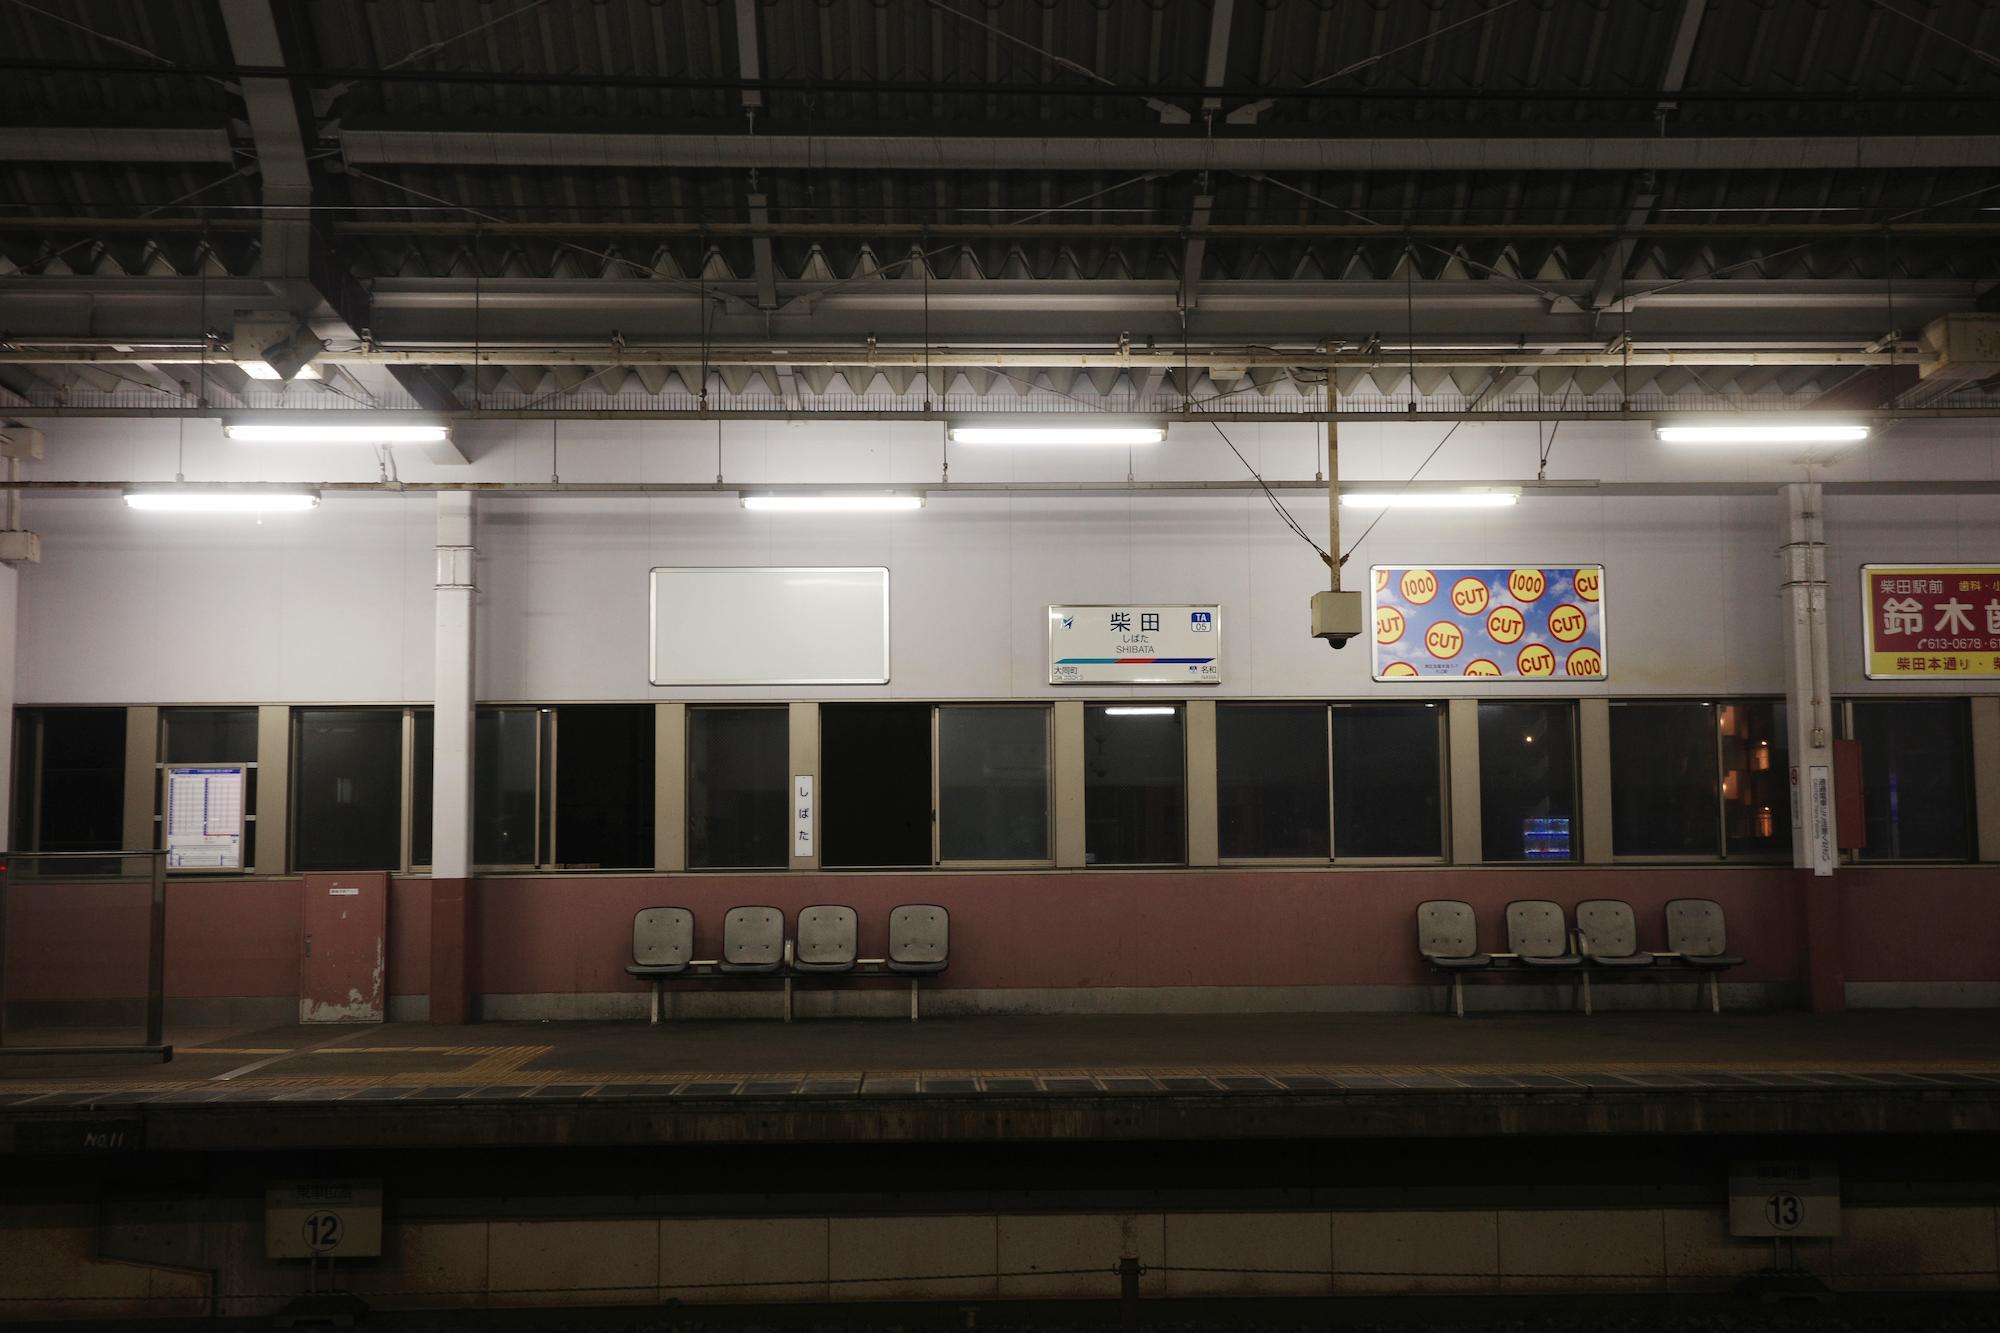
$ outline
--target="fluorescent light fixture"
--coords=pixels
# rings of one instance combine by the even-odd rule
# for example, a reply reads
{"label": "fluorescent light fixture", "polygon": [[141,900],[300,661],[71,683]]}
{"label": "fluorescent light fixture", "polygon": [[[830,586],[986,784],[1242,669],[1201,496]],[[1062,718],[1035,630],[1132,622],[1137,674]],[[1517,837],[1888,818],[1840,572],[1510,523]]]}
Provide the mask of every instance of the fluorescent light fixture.
{"label": "fluorescent light fixture", "polygon": [[332,444],[377,445],[441,443],[450,437],[450,426],[440,424],[303,424],[260,422],[238,422],[225,424],[225,433],[230,440],[244,443],[292,445]]}
{"label": "fluorescent light fixture", "polygon": [[1171,716],[1175,714],[1176,708],[1169,706],[1114,706],[1103,709],[1106,716]]}
{"label": "fluorescent light fixture", "polygon": [[[285,379],[278,369],[261,360],[238,361],[238,365],[252,380],[271,381],[279,381]],[[308,364],[301,367],[296,374],[295,379],[317,381],[323,379],[316,366]]]}
{"label": "fluorescent light fixture", "polygon": [[921,495],[891,492],[831,492],[816,494],[755,494],[742,496],[741,506],[748,510],[775,512],[825,512],[834,513],[904,511],[921,508],[925,502]]}
{"label": "fluorescent light fixture", "polygon": [[1795,421],[1782,424],[1738,423],[1703,425],[1656,425],[1655,438],[1664,443],[1689,444],[1823,444],[1856,443],[1869,439],[1871,428],[1865,424],[1846,422],[1804,423]]}
{"label": "fluorescent light fixture", "polygon": [[1116,446],[1149,445],[1161,443],[1166,437],[1166,427],[1154,425],[1112,425],[1096,426],[1080,424],[1045,425],[1008,425],[954,426],[948,431],[952,443],[975,445],[1093,445]]}
{"label": "fluorescent light fixture", "polygon": [[1457,509],[1512,507],[1518,502],[1519,491],[1510,489],[1472,489],[1459,491],[1350,492],[1341,494],[1341,502],[1344,507],[1361,508]]}
{"label": "fluorescent light fixture", "polygon": [[129,508],[144,511],[179,513],[265,513],[305,511],[316,508],[320,502],[318,491],[291,489],[210,488],[176,486],[171,488],[125,492],[124,499]]}

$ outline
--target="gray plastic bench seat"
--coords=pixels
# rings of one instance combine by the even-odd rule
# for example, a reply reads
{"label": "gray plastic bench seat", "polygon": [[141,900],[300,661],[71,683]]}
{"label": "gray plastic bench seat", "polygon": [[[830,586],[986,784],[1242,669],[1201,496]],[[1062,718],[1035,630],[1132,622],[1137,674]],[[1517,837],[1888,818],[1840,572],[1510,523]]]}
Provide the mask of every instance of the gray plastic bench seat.
{"label": "gray plastic bench seat", "polygon": [[1727,953],[1725,920],[1721,906],[1710,899],[1674,899],[1666,905],[1668,950],[1678,955],[1678,964],[1708,973],[1712,1012],[1720,1012],[1719,973],[1744,963],[1743,957]]}
{"label": "gray plastic bench seat", "polygon": [[857,919],[854,908],[836,905],[818,905],[801,909],[796,920],[792,966],[796,972],[833,974],[854,972],[857,965]]}
{"label": "gray plastic bench seat", "polygon": [[635,913],[633,928],[632,961],[625,969],[630,975],[651,981],[651,1022],[659,1022],[662,1003],[661,980],[687,974],[693,964],[694,918],[689,910],[677,907],[650,907]]}
{"label": "gray plastic bench seat", "polygon": [[1453,1012],[1463,1018],[1463,973],[1490,968],[1493,963],[1491,955],[1477,951],[1476,921],[1471,904],[1457,900],[1430,900],[1419,904],[1416,912],[1419,954],[1432,969],[1451,975]]}

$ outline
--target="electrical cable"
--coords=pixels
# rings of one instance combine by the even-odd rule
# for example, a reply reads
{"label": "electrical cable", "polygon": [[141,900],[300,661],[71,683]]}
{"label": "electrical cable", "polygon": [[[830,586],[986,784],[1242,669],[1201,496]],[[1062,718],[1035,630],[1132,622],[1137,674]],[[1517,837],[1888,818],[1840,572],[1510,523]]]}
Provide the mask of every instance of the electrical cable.
{"label": "electrical cable", "polygon": [[1224,442],[1257,484],[1270,506],[1287,528],[1313,549],[1330,568],[1334,567],[1333,556],[1326,548],[1322,547],[1285,507],[1260,474],[1217,422],[1212,418],[1203,417],[1206,422]]}
{"label": "electrical cable", "polygon": [[[1455,421],[1412,473],[1401,485],[1399,492],[1406,491],[1466,421],[1466,416]],[[1385,506],[1370,522],[1360,535],[1339,558],[1339,566],[1344,566],[1381,521],[1391,511]],[[1466,407],[1466,413],[1475,411],[1486,396],[1501,380],[1496,373]]]}

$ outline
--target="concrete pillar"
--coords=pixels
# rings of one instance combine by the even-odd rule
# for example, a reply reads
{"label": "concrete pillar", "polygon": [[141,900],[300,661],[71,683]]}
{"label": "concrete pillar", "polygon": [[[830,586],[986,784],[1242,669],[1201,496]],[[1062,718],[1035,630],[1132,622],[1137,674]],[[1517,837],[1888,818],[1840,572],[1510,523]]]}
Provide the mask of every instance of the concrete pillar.
{"label": "concrete pillar", "polygon": [[474,500],[470,492],[437,493],[436,596],[436,636],[432,818],[430,1018],[436,1024],[462,1024],[470,1021],[473,910],[471,801],[474,698]]}
{"label": "concrete pillar", "polygon": [[155,706],[135,706],[126,709],[124,787],[121,848],[129,850],[154,848],[157,836],[155,814],[159,804],[159,709]]}
{"label": "concrete pillar", "polygon": [[686,830],[687,816],[686,759],[687,710],[684,703],[660,703],[655,705],[655,834],[654,869],[663,872],[678,872],[687,869]]}
{"label": "concrete pillar", "polygon": [[[818,869],[822,836],[819,813],[823,806],[819,798],[819,704],[814,701],[796,701],[789,705],[789,747],[792,788],[792,818],[788,820],[791,842],[790,868],[797,870]],[[799,779],[807,779],[811,792],[800,792]],[[801,818],[800,809],[809,812]]]}
{"label": "concrete pillar", "polygon": [[1214,699],[1198,699],[1187,702],[1185,716],[1185,746],[1187,813],[1187,864],[1196,868],[1219,865],[1219,803],[1217,760],[1217,709]]}
{"label": "concrete pillar", "polygon": [[1844,1009],[1844,973],[1840,901],[1834,873],[1837,858],[1829,834],[1823,841],[1815,836],[1815,827],[1830,828],[1834,803],[1832,742],[1834,719],[1828,646],[1823,495],[1818,483],[1792,483],[1780,490],[1781,578],[1789,758],[1793,800],[1794,868],[1805,917],[1806,979],[1811,1009],[1820,1014]]}
{"label": "concrete pillar", "polygon": [[1086,863],[1084,706],[1081,701],[1059,700],[1053,706],[1053,735],[1052,766],[1055,862],[1061,868],[1083,867]]}
{"label": "concrete pillar", "polygon": [[1479,756],[1478,704],[1477,698],[1453,698],[1448,703],[1449,856],[1453,864],[1479,864],[1483,858]]}
{"label": "concrete pillar", "polygon": [[1578,703],[1579,769],[1578,793],[1580,804],[1581,860],[1587,863],[1610,863],[1614,857],[1609,699],[1585,698]]}
{"label": "concrete pillar", "polygon": [[0,790],[0,851],[11,849],[10,839],[13,825],[12,784],[15,763],[12,747],[15,736],[14,712],[16,688],[16,663],[18,592],[18,572],[12,564],[0,563],[0,734],[8,738],[8,743],[0,752]]}
{"label": "concrete pillar", "polygon": [[260,876],[281,876],[287,871],[291,721],[290,707],[282,705],[261,705],[258,710],[256,835],[252,863],[253,873]]}

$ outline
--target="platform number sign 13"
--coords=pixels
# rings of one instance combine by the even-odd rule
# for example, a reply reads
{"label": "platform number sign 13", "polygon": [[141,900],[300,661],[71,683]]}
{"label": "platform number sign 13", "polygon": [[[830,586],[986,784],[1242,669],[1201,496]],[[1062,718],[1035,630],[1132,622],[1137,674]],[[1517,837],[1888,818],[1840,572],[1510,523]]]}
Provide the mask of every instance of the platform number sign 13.
{"label": "platform number sign 13", "polygon": [[267,1259],[347,1259],[381,1255],[382,1193],[379,1180],[317,1180],[276,1182],[267,1187],[265,1223]]}
{"label": "platform number sign 13", "polygon": [[1789,1234],[1797,1231],[1804,1219],[1804,1203],[1798,1195],[1787,1191],[1772,1192],[1766,1199],[1764,1211],[1767,1222],[1776,1231]]}
{"label": "platform number sign 13", "polygon": [[1731,1236],[1749,1238],[1794,1237],[1833,1237],[1839,1233],[1840,1203],[1837,1165],[1830,1162],[1760,1160],[1732,1163],[1729,1178],[1729,1215]]}

